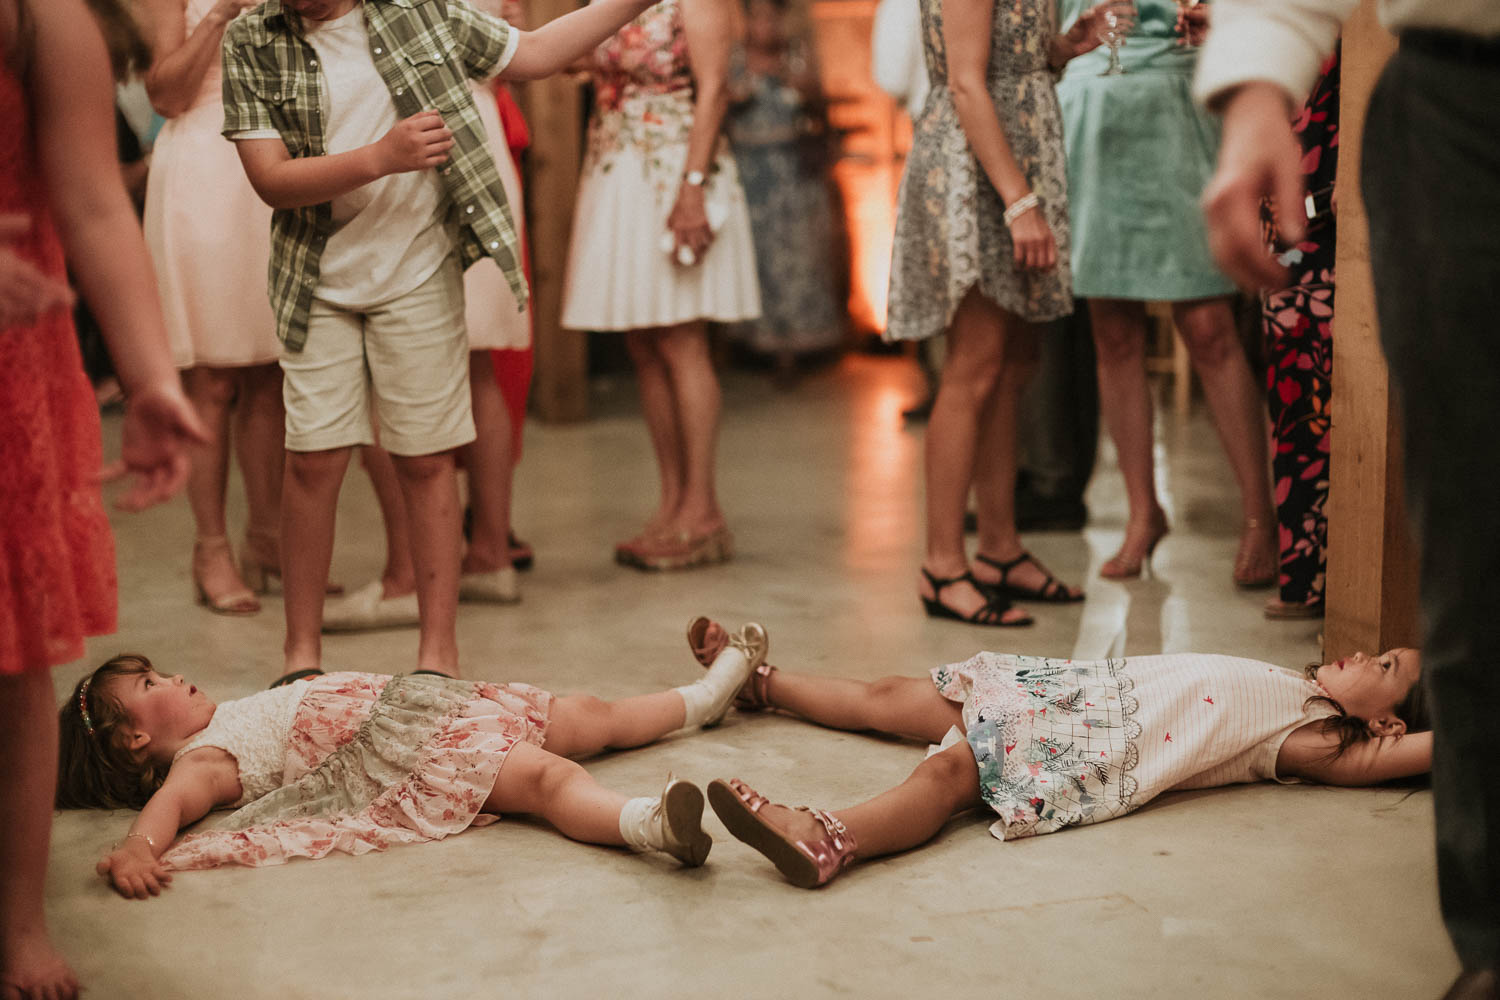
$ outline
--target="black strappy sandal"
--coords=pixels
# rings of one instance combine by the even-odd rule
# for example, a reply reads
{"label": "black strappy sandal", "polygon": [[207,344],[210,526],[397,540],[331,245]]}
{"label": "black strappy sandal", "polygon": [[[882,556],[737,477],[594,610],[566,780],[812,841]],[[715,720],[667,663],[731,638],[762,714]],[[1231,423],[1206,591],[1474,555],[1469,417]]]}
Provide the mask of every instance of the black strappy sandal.
{"label": "black strappy sandal", "polygon": [[[1072,595],[1067,587],[1041,565],[1029,552],[1024,551],[1014,559],[1003,562],[976,552],[975,559],[999,571],[1001,575],[997,582],[975,581],[976,586],[986,595],[1047,603],[1074,603],[1084,600],[1085,594]],[[1009,582],[1008,578],[1011,571],[1029,562],[1047,577],[1039,588],[1020,587]]]}
{"label": "black strappy sandal", "polygon": [[[1011,602],[1003,597],[993,595],[968,572],[950,578],[938,578],[923,566],[920,571],[933,590],[933,597],[920,597],[928,617],[952,619],[970,624],[997,627],[1020,627],[1032,625],[1035,620],[1029,615],[1022,619],[1007,621],[1003,618],[1004,613],[1012,608]],[[963,615],[941,601],[941,592],[946,588],[959,582],[967,582],[986,599],[986,603],[968,616]]]}
{"label": "black strappy sandal", "polygon": [[267,689],[275,689],[292,683],[299,680],[323,675],[324,671],[319,668],[307,668],[287,673],[278,678],[269,685]]}

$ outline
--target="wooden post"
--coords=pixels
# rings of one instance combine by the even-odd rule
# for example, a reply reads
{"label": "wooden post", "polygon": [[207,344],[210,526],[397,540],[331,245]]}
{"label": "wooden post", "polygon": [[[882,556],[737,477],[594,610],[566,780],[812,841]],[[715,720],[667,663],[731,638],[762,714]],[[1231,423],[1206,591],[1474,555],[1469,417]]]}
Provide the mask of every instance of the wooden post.
{"label": "wooden post", "polygon": [[1334,318],[1331,465],[1324,661],[1362,650],[1371,653],[1418,642],[1417,553],[1406,523],[1397,404],[1380,346],[1370,270],[1368,225],[1358,182],[1364,116],[1376,79],[1395,47],[1395,39],[1375,22],[1372,0],[1366,0],[1345,28],[1342,48],[1339,159],[1337,178],[1337,288]]}
{"label": "wooden post", "polygon": [[[534,344],[533,411],[542,419],[552,421],[578,421],[588,416],[587,334],[562,329],[561,323],[562,288],[581,160],[582,108],[579,82],[567,75],[557,75],[525,84],[520,97],[534,138],[526,159],[525,183],[531,256]],[[526,24],[541,25],[576,8],[574,0],[526,0]]]}

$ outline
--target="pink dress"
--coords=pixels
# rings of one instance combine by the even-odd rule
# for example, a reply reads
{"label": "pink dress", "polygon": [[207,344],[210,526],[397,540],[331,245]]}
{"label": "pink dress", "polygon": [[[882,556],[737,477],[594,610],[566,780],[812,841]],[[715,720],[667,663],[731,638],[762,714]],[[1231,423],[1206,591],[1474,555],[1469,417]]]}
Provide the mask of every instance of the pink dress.
{"label": "pink dress", "polygon": [[281,864],[294,857],[320,858],[336,850],[357,855],[401,844],[435,840],[499,819],[480,811],[511,748],[520,742],[543,744],[553,695],[526,684],[497,685],[424,675],[395,677],[357,673],[335,673],[218,705],[214,718],[178,755],[207,745],[224,749],[237,759],[244,797],[238,810],[206,831],[187,834],[162,856],[164,866],[182,871],[231,864],[261,866]]}
{"label": "pink dress", "polygon": [[[215,58],[190,109],[166,122],[155,143],[148,180],[143,226],[158,277],[165,319],[175,364],[182,369],[195,366],[232,367],[275,362],[281,353],[268,294],[271,209],[252,190],[232,141],[222,136],[223,115],[219,61]],[[213,5],[213,0],[186,0],[186,32],[190,35]]]}
{"label": "pink dress", "polygon": [[[83,369],[71,314],[59,309],[31,325],[0,329],[0,673],[17,674],[76,659],[84,654],[84,636],[111,633],[115,628],[116,584],[113,542],[98,483],[102,457],[98,408]],[[0,60],[0,214],[22,214],[32,218],[30,230],[6,248],[55,278],[66,278],[63,253],[48,210],[25,93],[5,63]]]}

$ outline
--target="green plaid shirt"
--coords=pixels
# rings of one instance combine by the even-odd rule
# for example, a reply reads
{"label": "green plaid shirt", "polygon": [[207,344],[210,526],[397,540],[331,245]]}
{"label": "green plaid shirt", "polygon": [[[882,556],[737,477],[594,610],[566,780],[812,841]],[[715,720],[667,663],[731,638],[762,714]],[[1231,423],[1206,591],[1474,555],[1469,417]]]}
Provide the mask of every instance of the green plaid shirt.
{"label": "green plaid shirt", "polygon": [[[462,0],[363,0],[362,6],[374,63],[402,120],[425,109],[437,109],[456,139],[448,160],[438,171],[448,200],[449,222],[456,225],[464,268],[487,255],[496,260],[520,304],[528,298],[515,226],[467,80],[494,75],[514,32],[506,22],[475,10]],[[275,128],[293,158],[325,155],[326,99],[315,50],[302,36],[300,17],[284,9],[280,0],[270,0],[231,23],[223,41],[223,134]],[[321,252],[333,230],[331,203],[273,212],[268,289],[280,338],[287,350],[298,352],[305,346],[310,305],[318,284]]]}

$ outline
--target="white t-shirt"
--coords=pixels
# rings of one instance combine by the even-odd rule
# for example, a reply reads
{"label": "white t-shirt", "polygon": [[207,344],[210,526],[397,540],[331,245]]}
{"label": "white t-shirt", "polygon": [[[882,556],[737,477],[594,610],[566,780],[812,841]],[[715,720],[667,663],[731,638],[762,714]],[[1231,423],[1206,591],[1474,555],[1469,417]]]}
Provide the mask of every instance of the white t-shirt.
{"label": "white t-shirt", "polygon": [[[388,175],[332,200],[333,230],[321,255],[316,297],[344,309],[367,309],[409,293],[433,275],[456,246],[456,223],[449,224],[445,192],[434,168]],[[396,107],[371,55],[362,4],[341,17],[325,22],[305,21],[305,37],[317,54],[323,79],[326,154],[332,155],[357,149],[380,139],[398,122]],[[273,129],[235,133],[234,140],[280,137]],[[500,73],[513,55],[518,34],[513,32],[511,45],[494,71]]]}

